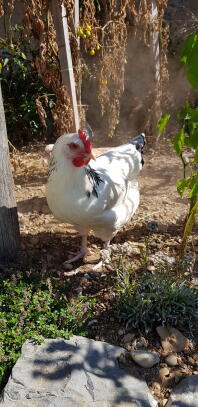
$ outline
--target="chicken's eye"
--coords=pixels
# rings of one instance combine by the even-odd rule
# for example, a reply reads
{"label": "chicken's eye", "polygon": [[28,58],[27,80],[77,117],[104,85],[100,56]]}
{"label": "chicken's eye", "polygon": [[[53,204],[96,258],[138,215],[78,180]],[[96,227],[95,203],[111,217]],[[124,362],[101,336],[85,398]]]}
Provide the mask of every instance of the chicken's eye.
{"label": "chicken's eye", "polygon": [[72,142],[73,143],[69,143],[68,146],[69,146],[71,150],[75,150],[78,149],[78,145],[77,144]]}

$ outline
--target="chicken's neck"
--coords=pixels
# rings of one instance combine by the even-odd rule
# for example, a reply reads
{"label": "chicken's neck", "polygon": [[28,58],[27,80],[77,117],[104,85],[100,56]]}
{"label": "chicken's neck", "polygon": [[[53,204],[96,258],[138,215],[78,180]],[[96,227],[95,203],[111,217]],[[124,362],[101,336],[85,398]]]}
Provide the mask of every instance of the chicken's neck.
{"label": "chicken's neck", "polygon": [[48,181],[57,183],[57,182],[62,184],[66,187],[67,186],[78,188],[79,192],[86,190],[86,193],[98,197],[98,193],[97,191],[99,184],[105,182],[101,178],[100,174],[93,169],[90,165],[79,167],[74,166],[71,161],[67,160],[63,161],[64,160],[58,160],[54,157],[52,157],[49,170],[49,176]]}

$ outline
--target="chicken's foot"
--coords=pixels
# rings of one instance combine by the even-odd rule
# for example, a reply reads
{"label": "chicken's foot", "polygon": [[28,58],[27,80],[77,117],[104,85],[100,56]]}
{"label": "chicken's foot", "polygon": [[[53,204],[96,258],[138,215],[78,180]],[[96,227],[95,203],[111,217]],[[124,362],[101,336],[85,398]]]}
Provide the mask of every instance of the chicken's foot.
{"label": "chicken's foot", "polygon": [[83,235],[82,238],[81,247],[79,253],[77,254],[73,257],[68,260],[67,260],[63,263],[67,264],[72,263],[80,259],[85,257],[89,252],[89,249],[87,247],[87,235]]}

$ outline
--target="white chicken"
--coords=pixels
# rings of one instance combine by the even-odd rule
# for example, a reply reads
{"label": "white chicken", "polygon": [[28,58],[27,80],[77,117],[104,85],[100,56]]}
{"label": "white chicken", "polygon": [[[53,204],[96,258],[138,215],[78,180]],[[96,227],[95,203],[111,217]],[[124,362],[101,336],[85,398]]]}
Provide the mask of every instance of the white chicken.
{"label": "white chicken", "polygon": [[118,231],[134,214],[139,204],[139,193],[137,177],[143,165],[143,147],[145,143],[145,135],[142,134],[134,138],[124,145],[113,148],[99,156],[96,161],[92,151],[92,134],[85,131],[79,130],[78,133],[66,134],[58,138],[54,146],[50,151],[49,175],[46,190],[46,194],[49,207],[56,218],[63,222],[71,224],[79,232],[82,237],[82,242],[80,250],[74,257],[66,261],[66,263],[71,263],[87,255],[88,251],[87,244],[87,238],[89,231],[93,231],[94,235],[102,240],[107,245]]}

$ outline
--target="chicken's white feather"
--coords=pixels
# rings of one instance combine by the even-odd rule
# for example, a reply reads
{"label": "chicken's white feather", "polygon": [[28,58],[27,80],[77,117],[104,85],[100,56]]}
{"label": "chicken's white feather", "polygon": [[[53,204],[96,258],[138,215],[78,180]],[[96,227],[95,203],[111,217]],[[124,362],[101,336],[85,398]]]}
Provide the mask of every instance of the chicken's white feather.
{"label": "chicken's white feather", "polygon": [[117,147],[113,148],[99,156],[96,161],[90,161],[89,166],[74,167],[71,160],[67,159],[65,155],[65,150],[67,147],[67,143],[73,141],[81,143],[76,134],[72,134],[62,136],[57,140],[52,151],[49,172],[49,176],[47,186],[47,198],[48,204],[55,217],[62,222],[70,223],[83,234],[87,234],[89,230],[93,231],[95,235],[105,241],[111,240],[116,233],[134,214],[139,204],[139,193],[137,177],[142,167],[142,161],[141,152],[134,143],[130,143]]}

